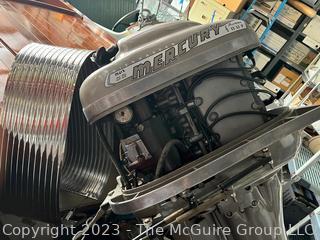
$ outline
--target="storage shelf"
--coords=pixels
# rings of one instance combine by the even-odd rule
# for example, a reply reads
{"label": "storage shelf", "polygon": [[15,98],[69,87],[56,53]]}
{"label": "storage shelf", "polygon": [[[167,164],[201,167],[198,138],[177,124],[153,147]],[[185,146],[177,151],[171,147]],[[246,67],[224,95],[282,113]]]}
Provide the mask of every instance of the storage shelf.
{"label": "storage shelf", "polygon": [[[259,18],[265,22],[268,23],[270,21],[268,17],[255,10],[250,14],[252,14]],[[275,24],[279,25],[292,33],[295,31],[295,30],[289,27],[280,21],[281,20],[276,19]]]}
{"label": "storage shelf", "polygon": [[268,23],[269,22],[269,18],[266,16],[255,10],[254,10],[250,13],[252,14],[259,18],[265,22]]}
{"label": "storage shelf", "polygon": [[292,33],[296,32],[295,31],[295,30],[289,27],[277,19],[275,23],[279,25],[287,30]]}
{"label": "storage shelf", "polygon": [[262,43],[260,46],[261,49],[267,53],[273,56],[275,56],[277,53],[272,50],[266,46],[266,45]]}
{"label": "storage shelf", "polygon": [[299,66],[301,65],[295,63],[283,56],[279,59],[282,61],[289,65],[289,66],[293,67],[293,68],[301,73],[306,69],[302,66]]}
{"label": "storage shelf", "polygon": [[298,34],[302,37],[306,37],[306,34],[305,34],[302,32]]}

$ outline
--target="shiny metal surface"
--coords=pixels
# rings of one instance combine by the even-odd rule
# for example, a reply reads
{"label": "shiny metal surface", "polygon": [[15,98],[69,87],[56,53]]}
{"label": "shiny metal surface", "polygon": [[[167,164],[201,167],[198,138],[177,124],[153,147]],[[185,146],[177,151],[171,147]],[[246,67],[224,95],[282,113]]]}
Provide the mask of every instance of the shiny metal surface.
{"label": "shiny metal surface", "polygon": [[[116,40],[111,37],[105,30],[89,19],[83,16],[76,15],[77,10],[65,2],[58,0],[49,0],[41,1],[44,5],[47,4],[61,8],[65,8],[76,13],[72,15],[60,12],[54,8],[43,7],[32,5],[32,1],[24,0],[19,1],[1,0],[0,3],[0,112],[1,108],[3,95],[10,67],[14,60],[15,55],[24,47],[31,43],[40,43],[63,47],[94,50],[102,46],[108,47],[114,44]],[[21,1],[26,2],[21,4]]]}
{"label": "shiny metal surface", "polygon": [[[125,214],[137,212],[162,202],[217,175],[221,173],[231,171],[233,167],[239,166],[238,164],[252,155],[265,148],[270,146],[276,142],[280,141],[319,119],[320,107],[311,107],[292,110],[279,115],[274,119],[262,125],[255,130],[225,145],[221,148],[206,155],[201,158],[174,171],[162,177],[144,185],[119,194],[116,190],[109,203],[113,211],[118,214]],[[283,160],[283,162],[277,163],[280,167],[292,158],[295,152],[288,154],[288,158]],[[293,141],[297,149],[299,145],[299,141]],[[279,170],[276,166],[273,171]]]}
{"label": "shiny metal surface", "polygon": [[[95,128],[87,124],[81,109],[78,91],[83,79],[97,68],[90,58],[92,51],[61,48],[38,44],[30,44],[21,50],[16,58],[9,76],[5,92],[3,110],[1,116],[1,126],[3,131],[1,136],[0,189],[1,210],[6,212],[34,218],[50,222],[59,222],[59,191],[62,189],[92,198],[97,199],[103,190],[111,170],[109,161],[100,143]],[[112,126],[105,126],[109,136],[112,141]]]}
{"label": "shiny metal surface", "polygon": [[[233,238],[239,240],[287,240],[284,226],[283,211],[282,186],[277,174],[276,174],[256,186],[252,186],[250,190],[242,189],[235,192],[235,195],[231,196],[230,195],[223,201],[218,204],[219,211],[228,225],[231,229]],[[269,231],[263,234],[255,233],[253,230],[252,234],[243,234],[244,231],[250,228],[255,229],[263,227],[265,229],[269,229]]]}
{"label": "shiny metal surface", "polygon": [[[115,111],[150,94],[162,89],[199,72],[254,48],[258,46],[259,42],[255,33],[251,29],[246,26],[245,22],[238,20],[227,20],[222,22],[206,25],[202,25],[192,22],[182,22],[164,23],[153,26],[127,38],[121,39],[118,43],[119,50],[114,61],[98,70],[87,78],[81,87],[80,94],[84,112],[89,122],[94,122]],[[193,45],[190,43],[195,39]]]}

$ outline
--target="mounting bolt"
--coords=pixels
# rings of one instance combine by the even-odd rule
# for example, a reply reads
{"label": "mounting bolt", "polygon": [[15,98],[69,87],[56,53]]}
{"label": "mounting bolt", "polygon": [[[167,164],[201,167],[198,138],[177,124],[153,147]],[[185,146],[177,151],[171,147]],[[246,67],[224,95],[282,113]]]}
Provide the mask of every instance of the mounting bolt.
{"label": "mounting bolt", "polygon": [[176,201],[177,203],[177,197],[175,196],[170,198],[171,202],[175,203]]}
{"label": "mounting bolt", "polygon": [[192,196],[192,193],[188,190],[186,190],[181,193],[181,197],[186,198],[188,198]]}
{"label": "mounting bolt", "polygon": [[230,196],[234,199],[236,199],[237,195],[235,192],[231,193]]}
{"label": "mounting bolt", "polygon": [[225,216],[226,214],[226,217],[230,218],[234,215],[233,214],[230,210],[229,212],[226,212]]}
{"label": "mounting bolt", "polygon": [[144,125],[140,124],[137,126],[137,132],[143,132],[144,130]]}
{"label": "mounting bolt", "polygon": [[254,200],[254,202],[253,200],[251,204],[254,208],[255,207],[258,205],[258,201]]}
{"label": "mounting bolt", "polygon": [[143,222],[146,228],[149,228],[152,224],[152,218],[146,218],[142,220],[144,221]]}

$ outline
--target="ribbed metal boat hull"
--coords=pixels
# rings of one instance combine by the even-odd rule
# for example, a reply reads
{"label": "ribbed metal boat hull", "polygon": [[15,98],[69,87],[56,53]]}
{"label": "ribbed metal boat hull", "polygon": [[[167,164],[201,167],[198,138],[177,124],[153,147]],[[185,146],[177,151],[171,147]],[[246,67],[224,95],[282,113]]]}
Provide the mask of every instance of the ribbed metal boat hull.
{"label": "ribbed metal boat hull", "polygon": [[[4,104],[1,114],[0,179],[0,207],[1,211],[22,216],[30,217],[49,222],[56,222],[60,220],[59,193],[62,189],[91,198],[96,199],[103,193],[111,170],[111,164],[101,145],[94,127],[88,124],[82,112],[78,91],[83,80],[98,67],[90,59],[91,51],[61,48],[37,44],[30,44],[21,50],[17,56],[12,68],[5,91]],[[112,137],[112,126],[105,126],[111,141]]]}

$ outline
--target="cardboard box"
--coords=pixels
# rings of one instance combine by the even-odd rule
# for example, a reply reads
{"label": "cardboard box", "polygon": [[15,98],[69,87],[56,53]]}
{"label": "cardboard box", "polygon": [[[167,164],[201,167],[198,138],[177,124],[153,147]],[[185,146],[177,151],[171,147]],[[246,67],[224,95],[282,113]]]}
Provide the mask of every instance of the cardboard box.
{"label": "cardboard box", "polygon": [[307,36],[303,39],[303,43],[315,50],[319,50],[320,48],[320,42],[318,42]]}
{"label": "cardboard box", "polygon": [[302,85],[302,79],[295,83],[295,82],[300,76],[299,74],[293,71],[292,71],[285,67],[282,67],[278,73],[272,81],[272,83],[276,85],[282,89],[283,91],[287,91],[289,87],[293,84],[294,84],[294,86],[291,90],[292,93],[295,93]]}
{"label": "cardboard box", "polygon": [[193,4],[190,10],[189,17],[190,20],[193,21],[203,24],[208,24],[208,23],[221,21],[230,18],[234,17],[234,13],[232,12],[227,8],[217,2],[218,1],[212,0],[196,0]]}
{"label": "cardboard box", "polygon": [[317,53],[314,53],[316,52],[310,50],[307,55],[302,61],[301,63],[300,61],[300,65],[305,68],[307,68],[312,61],[314,60],[317,55]]}
{"label": "cardboard box", "polygon": [[320,36],[319,32],[320,24],[320,15],[319,17],[318,15],[314,17],[303,31],[304,34],[310,38],[317,42],[320,42]]}
{"label": "cardboard box", "polygon": [[253,9],[267,17],[269,17],[272,13],[272,11],[276,4],[276,1],[257,1],[253,7]]}
{"label": "cardboard box", "polygon": [[[313,91],[306,101],[307,105],[312,105],[319,104],[320,94],[318,91]],[[312,87],[307,87],[301,94],[301,99],[302,99],[309,94],[312,89]]]}
{"label": "cardboard box", "polygon": [[320,105],[320,98],[319,98],[312,104],[316,105]]}
{"label": "cardboard box", "polygon": [[289,60],[304,67],[307,67],[312,61],[316,56],[316,53],[314,52],[308,47],[298,41],[295,40],[288,48],[284,54],[284,57]]}
{"label": "cardboard box", "polygon": [[264,87],[276,94],[279,93],[280,89],[279,86],[278,86],[267,80],[266,81],[264,85]]}
{"label": "cardboard box", "polygon": [[[267,46],[272,52],[276,53],[280,51],[280,50],[284,45],[287,41],[286,39],[277,34],[270,30],[268,33],[268,34],[263,42],[263,44]],[[261,37],[266,28],[264,25],[261,25],[256,32],[259,37]]]}
{"label": "cardboard box", "polygon": [[256,68],[258,68],[261,72],[263,69],[268,63],[271,59],[270,57],[269,57],[257,50],[253,53],[255,60],[256,64]]}
{"label": "cardboard box", "polygon": [[297,64],[301,64],[300,63],[307,55],[309,51],[309,48],[297,41],[294,41],[288,48],[285,52],[284,55],[285,58]]}
{"label": "cardboard box", "polygon": [[[287,4],[286,3],[284,7],[282,10],[279,15],[277,19],[284,24],[290,28],[294,28],[302,15],[303,14],[294,8]],[[275,6],[272,11],[273,16],[274,15],[279,7],[281,3],[282,2],[276,2]]]}
{"label": "cardboard box", "polygon": [[223,6],[224,6],[230,10],[232,12],[236,13],[240,12],[243,8],[245,4],[248,1],[246,0],[217,0],[217,2]]}
{"label": "cardboard box", "polygon": [[247,22],[248,26],[249,26],[255,31],[257,31],[260,26],[262,22],[263,21],[259,18],[251,14],[249,14],[245,21]]}

